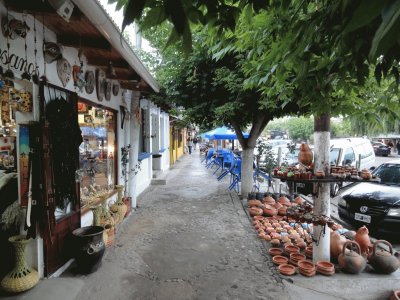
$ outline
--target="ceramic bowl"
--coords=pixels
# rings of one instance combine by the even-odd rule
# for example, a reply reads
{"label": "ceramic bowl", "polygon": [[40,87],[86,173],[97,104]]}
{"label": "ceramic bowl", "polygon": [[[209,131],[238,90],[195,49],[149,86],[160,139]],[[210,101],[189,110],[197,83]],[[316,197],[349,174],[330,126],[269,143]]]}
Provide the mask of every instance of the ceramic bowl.
{"label": "ceramic bowl", "polygon": [[278,269],[281,274],[283,275],[290,276],[294,274],[296,269],[294,266],[287,264],[281,264],[283,265],[279,265]]}
{"label": "ceramic bowl", "polygon": [[277,255],[275,256],[274,256],[272,260],[273,260],[274,264],[278,265],[287,264],[288,262],[288,258],[287,258],[283,256]]}
{"label": "ceramic bowl", "polygon": [[284,251],[280,248],[269,248],[268,251],[271,256],[281,255],[283,252]]}

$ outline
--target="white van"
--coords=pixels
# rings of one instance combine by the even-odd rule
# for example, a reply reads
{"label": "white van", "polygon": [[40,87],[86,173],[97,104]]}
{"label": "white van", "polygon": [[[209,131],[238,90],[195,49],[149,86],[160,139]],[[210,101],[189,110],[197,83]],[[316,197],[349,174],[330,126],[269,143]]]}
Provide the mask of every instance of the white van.
{"label": "white van", "polygon": [[362,138],[344,138],[340,139],[332,139],[330,142],[330,164],[338,166],[352,166],[356,167],[360,169],[368,169],[374,165],[375,161],[375,156],[373,148],[371,143],[368,139]]}

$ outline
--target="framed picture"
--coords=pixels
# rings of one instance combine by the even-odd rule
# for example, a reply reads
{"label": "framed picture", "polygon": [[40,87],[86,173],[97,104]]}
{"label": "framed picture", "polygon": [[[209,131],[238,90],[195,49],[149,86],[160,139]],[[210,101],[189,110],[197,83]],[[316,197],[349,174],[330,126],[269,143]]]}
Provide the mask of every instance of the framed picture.
{"label": "framed picture", "polygon": [[3,134],[6,136],[10,136],[10,132],[11,133],[10,127],[3,127]]}
{"label": "framed picture", "polygon": [[96,109],[95,112],[95,117],[98,118],[104,118],[104,113],[103,109]]}
{"label": "framed picture", "polygon": [[87,123],[93,123],[93,120],[91,115],[87,114],[85,114],[84,117],[84,122]]}
{"label": "framed picture", "polygon": [[9,154],[9,150],[0,150],[0,158],[2,158],[4,156],[8,156]]}

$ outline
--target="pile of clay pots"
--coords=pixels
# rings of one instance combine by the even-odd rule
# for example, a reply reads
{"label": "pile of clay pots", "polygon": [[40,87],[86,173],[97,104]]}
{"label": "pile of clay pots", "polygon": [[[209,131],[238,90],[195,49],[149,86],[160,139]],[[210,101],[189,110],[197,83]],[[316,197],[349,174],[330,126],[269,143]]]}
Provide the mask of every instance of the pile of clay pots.
{"label": "pile of clay pots", "polygon": [[[370,241],[367,228],[363,226],[356,232],[348,231],[343,236],[336,230],[344,228],[326,216],[313,216],[313,207],[299,196],[291,200],[286,195],[272,195],[266,194],[261,196],[258,192],[257,198],[255,194],[249,194],[248,205],[248,212],[253,218],[253,226],[257,231],[260,238],[270,243],[269,253],[273,258],[274,264],[279,265],[278,269],[281,274],[288,276],[298,273],[308,277],[313,276],[317,273],[327,276],[332,276],[339,269],[345,272],[355,274],[362,272],[368,263],[377,273],[390,274],[399,268],[400,262],[393,254],[392,246],[386,241],[376,241],[374,245]],[[311,261],[313,257],[313,245],[312,228],[316,225],[326,226],[327,233],[331,235],[330,243],[331,261],[319,261],[315,264]],[[336,269],[334,263],[338,265]]]}

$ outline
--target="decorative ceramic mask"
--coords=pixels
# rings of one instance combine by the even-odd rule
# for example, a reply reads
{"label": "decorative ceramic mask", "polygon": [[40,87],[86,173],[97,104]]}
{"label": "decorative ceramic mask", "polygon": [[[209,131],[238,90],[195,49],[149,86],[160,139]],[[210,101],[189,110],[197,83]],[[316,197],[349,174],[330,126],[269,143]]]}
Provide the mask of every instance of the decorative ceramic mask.
{"label": "decorative ceramic mask", "polygon": [[86,71],[85,76],[86,85],[85,86],[86,93],[91,94],[92,94],[94,90],[95,80],[94,72],[92,71]]}
{"label": "decorative ceramic mask", "polygon": [[104,71],[100,69],[98,69],[97,72],[96,84],[96,88],[97,96],[99,101],[103,101],[103,100],[105,96],[105,90],[106,84],[105,86],[106,80],[106,75]]}
{"label": "decorative ceramic mask", "polygon": [[44,57],[45,62],[49,64],[53,62],[62,58],[62,52],[60,47],[58,44],[51,42],[45,42],[44,45],[43,49]]}
{"label": "decorative ceramic mask", "polygon": [[69,81],[71,77],[72,69],[70,63],[64,58],[60,58],[62,59],[57,60],[57,72],[60,79],[63,85],[63,87],[67,87],[66,86]]}

